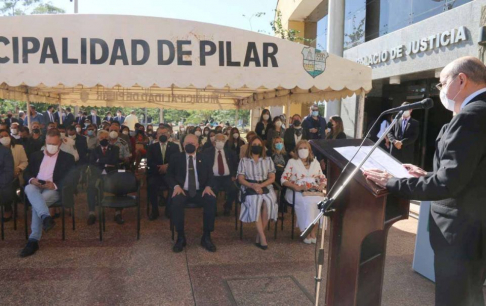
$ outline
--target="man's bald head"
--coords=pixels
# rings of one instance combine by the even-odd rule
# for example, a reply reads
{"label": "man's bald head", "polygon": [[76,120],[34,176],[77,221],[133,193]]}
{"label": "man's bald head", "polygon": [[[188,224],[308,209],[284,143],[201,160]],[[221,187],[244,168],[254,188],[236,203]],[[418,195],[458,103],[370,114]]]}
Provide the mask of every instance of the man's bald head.
{"label": "man's bald head", "polygon": [[442,70],[441,75],[441,79],[448,77],[453,78],[457,76],[462,73],[462,74],[466,75],[469,80],[477,84],[486,84],[486,66],[478,58],[471,56],[466,56],[455,60],[449,64]]}
{"label": "man's bald head", "polygon": [[192,134],[188,134],[184,139],[184,146],[188,144],[192,144],[196,146],[196,149],[198,146],[198,142],[199,144],[198,137],[196,135]]}
{"label": "man's bald head", "polygon": [[227,139],[227,138],[225,134],[219,133],[220,134],[216,134],[215,137],[215,141],[221,141],[225,142]]}

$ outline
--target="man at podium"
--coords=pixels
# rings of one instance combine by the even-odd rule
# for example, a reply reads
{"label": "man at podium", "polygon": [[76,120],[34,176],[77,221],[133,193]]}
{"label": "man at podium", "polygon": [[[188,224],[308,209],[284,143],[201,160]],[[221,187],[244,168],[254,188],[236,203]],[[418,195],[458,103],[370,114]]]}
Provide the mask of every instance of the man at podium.
{"label": "man at podium", "polygon": [[450,123],[444,125],[437,138],[433,172],[428,173],[414,165],[404,165],[413,177],[399,179],[379,170],[369,170],[364,172],[365,176],[378,185],[403,198],[432,201],[429,220],[430,240],[434,252],[436,288],[436,305],[467,306],[484,305],[484,301],[482,288],[486,278],[486,66],[475,57],[462,57],[447,65],[440,74],[440,83],[436,85],[440,92],[440,99],[445,108],[456,113]]}

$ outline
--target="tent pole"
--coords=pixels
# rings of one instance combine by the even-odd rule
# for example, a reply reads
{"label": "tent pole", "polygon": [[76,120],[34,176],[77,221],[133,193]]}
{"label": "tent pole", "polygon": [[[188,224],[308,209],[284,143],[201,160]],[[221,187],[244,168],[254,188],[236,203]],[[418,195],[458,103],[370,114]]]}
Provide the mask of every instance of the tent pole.
{"label": "tent pole", "polygon": [[147,109],[145,106],[144,110],[144,114],[145,120],[144,119],[145,123],[145,127],[147,127],[148,118],[147,117],[148,111],[147,113]]}
{"label": "tent pole", "polygon": [[27,118],[29,131],[30,133],[32,132],[31,129],[31,116],[30,105],[30,101],[29,92],[27,88]]}
{"label": "tent pole", "polygon": [[355,138],[360,140],[363,136],[364,113],[365,93],[364,89],[362,89],[359,95],[358,100],[358,113],[356,127],[356,131]]}
{"label": "tent pole", "polygon": [[61,126],[63,123],[62,113],[61,100],[61,96],[59,95],[58,111],[59,115],[60,118],[59,118]]}
{"label": "tent pole", "polygon": [[287,97],[286,115],[286,119],[288,121],[285,123],[287,128],[290,126],[290,107],[291,103],[290,98],[290,93]]}

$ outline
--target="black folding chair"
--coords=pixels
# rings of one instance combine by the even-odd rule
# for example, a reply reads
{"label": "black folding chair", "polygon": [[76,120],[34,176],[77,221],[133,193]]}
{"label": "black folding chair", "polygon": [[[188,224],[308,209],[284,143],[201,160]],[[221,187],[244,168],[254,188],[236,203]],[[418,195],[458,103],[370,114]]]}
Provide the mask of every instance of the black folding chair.
{"label": "black folding chair", "polygon": [[[105,208],[119,208],[124,209],[126,208],[137,207],[137,241],[140,237],[140,189],[141,185],[134,173],[128,172],[114,172],[106,175],[105,179],[98,179],[95,184],[95,188],[97,189],[99,211],[100,227],[99,233],[100,241],[103,239],[102,233],[106,231],[105,220]],[[104,193],[109,193],[113,195],[104,195]]]}
{"label": "black folding chair", "polygon": [[[72,226],[73,232],[75,229],[75,209],[74,192],[74,188],[72,184],[67,184],[62,187],[60,200],[48,207],[51,208],[61,208],[62,232],[62,240],[65,241],[65,209],[67,208],[71,209],[72,215]],[[25,229],[25,233],[26,241],[28,238],[28,209],[31,205],[24,191],[24,215]]]}

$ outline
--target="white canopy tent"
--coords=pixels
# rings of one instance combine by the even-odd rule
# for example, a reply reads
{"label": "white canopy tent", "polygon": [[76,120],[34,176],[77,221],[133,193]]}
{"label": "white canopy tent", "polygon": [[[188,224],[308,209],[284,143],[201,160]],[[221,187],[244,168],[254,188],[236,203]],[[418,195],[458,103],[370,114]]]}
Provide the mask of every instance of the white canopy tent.
{"label": "white canopy tent", "polygon": [[371,69],[360,64],[296,43],[253,32],[222,26],[191,21],[151,17],[106,15],[45,15],[0,17],[0,98],[76,106],[103,106],[190,109],[247,109],[337,99],[357,94],[362,96],[371,89]]}

